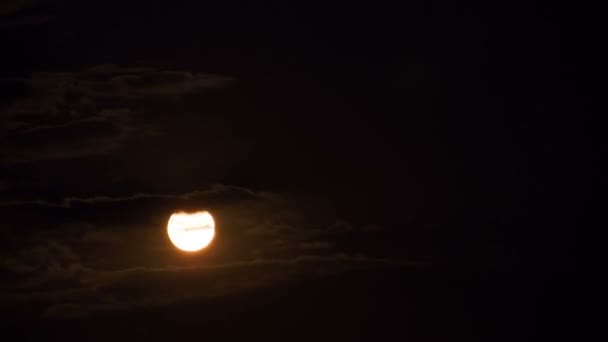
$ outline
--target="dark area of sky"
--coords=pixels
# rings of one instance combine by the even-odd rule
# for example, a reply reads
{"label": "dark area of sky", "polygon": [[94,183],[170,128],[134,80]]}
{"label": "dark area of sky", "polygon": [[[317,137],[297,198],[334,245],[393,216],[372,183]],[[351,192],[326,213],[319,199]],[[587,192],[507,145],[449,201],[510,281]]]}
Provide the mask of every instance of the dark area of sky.
{"label": "dark area of sky", "polygon": [[[551,341],[589,340],[601,333],[595,321],[581,316],[583,296],[576,288],[575,233],[592,208],[593,163],[599,162],[585,117],[591,110],[589,84],[581,75],[589,72],[591,35],[579,34],[595,25],[575,10],[553,3],[468,4],[436,1],[331,3],[204,1],[77,1],[11,0],[0,3],[0,213],[0,328],[14,340],[258,340]],[[173,211],[209,210],[216,218],[217,236],[206,250],[190,254],[176,250],[166,235],[166,222]]]}

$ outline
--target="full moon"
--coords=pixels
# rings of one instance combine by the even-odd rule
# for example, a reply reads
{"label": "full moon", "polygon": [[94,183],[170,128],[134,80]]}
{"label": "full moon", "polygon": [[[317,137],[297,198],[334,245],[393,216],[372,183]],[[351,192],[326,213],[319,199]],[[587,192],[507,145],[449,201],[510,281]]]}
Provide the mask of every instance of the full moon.
{"label": "full moon", "polygon": [[178,248],[184,251],[193,252],[200,250],[208,246],[212,240],[215,234],[215,223],[213,218],[209,212],[205,211],[199,211],[194,213],[178,212],[171,215],[168,222],[167,229],[168,235],[172,243]]}

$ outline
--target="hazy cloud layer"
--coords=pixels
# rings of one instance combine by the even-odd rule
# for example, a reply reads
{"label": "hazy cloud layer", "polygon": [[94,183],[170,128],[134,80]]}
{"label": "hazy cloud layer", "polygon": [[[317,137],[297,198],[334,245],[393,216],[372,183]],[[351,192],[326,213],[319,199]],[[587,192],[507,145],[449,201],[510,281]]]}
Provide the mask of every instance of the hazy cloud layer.
{"label": "hazy cloud layer", "polygon": [[128,268],[109,270],[97,269],[83,265],[78,256],[69,247],[55,243],[44,246],[38,246],[23,252],[14,260],[7,259],[0,267],[3,273],[8,271],[21,276],[28,274],[24,281],[13,284],[3,284],[0,294],[0,305],[7,307],[29,305],[37,308],[44,318],[69,318],[116,310],[130,310],[145,307],[168,305],[188,300],[210,299],[259,288],[276,286],[288,282],[329,275],[341,272],[374,268],[416,267],[422,264],[409,262],[341,253],[321,256],[307,253],[279,259],[257,258],[227,263],[209,264],[202,262],[192,265],[182,266],[160,265],[156,267],[135,266]]}
{"label": "hazy cloud layer", "polygon": [[40,1],[30,0],[5,0],[0,3],[0,30],[5,29],[15,29],[28,26],[44,24],[54,19],[53,16],[42,9]]}
{"label": "hazy cloud layer", "polygon": [[33,0],[4,0],[0,5],[0,15],[8,15],[16,13],[30,8],[36,5],[37,1]]}
{"label": "hazy cloud layer", "polygon": [[148,125],[141,118],[146,116],[141,99],[152,99],[156,101],[215,88],[224,88],[232,82],[232,78],[216,75],[199,74],[188,71],[137,67],[124,67],[108,64],[96,66],[80,72],[37,72],[27,79],[2,79],[4,87],[22,89],[21,95],[14,98],[0,111],[1,127],[3,132],[1,136],[0,160],[6,163],[20,163],[33,161],[74,158],[107,152],[118,148],[139,137],[149,137],[163,133],[159,128]]}
{"label": "hazy cloud layer", "polygon": [[[60,212],[64,218],[55,223],[31,221],[24,217],[17,226],[4,230],[4,247],[0,253],[0,306],[4,308],[30,307],[44,318],[71,318],[117,310],[129,310],[145,307],[162,306],[189,300],[204,300],[303,279],[307,279],[354,270],[391,267],[412,267],[418,264],[381,256],[367,255],[338,243],[352,234],[364,234],[364,228],[337,218],[329,222],[309,219],[278,195],[235,186],[217,184],[205,190],[176,194],[139,193],[126,196],[94,196],[86,198],[66,198],[58,203],[41,200],[19,201],[2,203],[6,215],[14,209],[35,213],[41,210],[48,213]],[[219,224],[217,239],[208,250],[197,256],[186,256],[170,245],[165,233],[166,207],[174,208],[189,203],[206,203],[218,209],[214,213]],[[102,217],[123,217],[122,221],[106,221]],[[88,217],[86,207],[95,208]],[[34,229],[22,230],[23,225]]]}
{"label": "hazy cloud layer", "polygon": [[259,198],[277,196],[266,192],[257,192],[253,190],[242,187],[219,184],[215,184],[206,190],[198,190],[186,193],[172,194],[137,193],[126,196],[112,196],[100,195],[82,198],[76,197],[68,197],[59,202],[54,202],[40,199],[0,202],[0,207],[18,206],[29,205],[68,208],[78,204],[89,205],[120,202],[133,201],[144,199],[173,199],[186,200],[200,198],[218,197],[225,196],[232,194],[238,197]]}
{"label": "hazy cloud layer", "polygon": [[278,285],[285,282],[333,274],[340,272],[362,269],[394,267],[415,267],[415,264],[388,260],[338,254],[324,257],[309,255],[303,255],[287,259],[257,259],[228,264],[208,266],[157,268],[153,269],[143,268],[128,269],[108,272],[98,271],[85,272],[82,282],[95,289],[98,294],[96,301],[82,301],[54,303],[43,312],[44,316],[54,318],[68,318],[77,315],[84,315],[106,310],[127,310],[141,307],[167,305],[186,300],[206,299],[229,295],[253,289]]}

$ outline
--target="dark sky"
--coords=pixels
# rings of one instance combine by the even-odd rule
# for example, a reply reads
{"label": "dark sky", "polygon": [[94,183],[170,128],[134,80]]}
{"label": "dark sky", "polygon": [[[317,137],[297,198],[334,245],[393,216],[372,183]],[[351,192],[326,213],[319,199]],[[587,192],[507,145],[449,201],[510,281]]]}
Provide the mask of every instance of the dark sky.
{"label": "dark sky", "polygon": [[[573,229],[588,209],[590,193],[571,179],[591,177],[584,169],[597,159],[585,146],[592,141],[581,118],[590,108],[580,55],[588,41],[570,29],[584,22],[572,9],[534,2],[496,6],[433,1],[386,4],[371,2],[314,5],[285,1],[268,2],[7,0],[0,4],[0,235],[0,329],[22,340],[49,338],[65,340],[277,340],[532,341],[581,339],[581,327],[569,314],[579,308],[571,273],[575,270]],[[193,255],[178,251],[166,236],[166,223],[171,212],[209,209],[217,221],[217,236],[210,247]]]}

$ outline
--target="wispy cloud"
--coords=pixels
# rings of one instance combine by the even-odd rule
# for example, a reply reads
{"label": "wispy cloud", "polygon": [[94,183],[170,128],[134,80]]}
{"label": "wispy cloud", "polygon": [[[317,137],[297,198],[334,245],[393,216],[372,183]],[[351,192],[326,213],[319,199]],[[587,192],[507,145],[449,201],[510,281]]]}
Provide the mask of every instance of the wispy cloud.
{"label": "wispy cloud", "polygon": [[175,265],[141,266],[136,265],[110,268],[89,265],[84,257],[66,243],[45,237],[36,239],[36,243],[13,256],[1,258],[0,272],[13,274],[12,282],[4,282],[0,288],[0,307],[14,305],[27,305],[38,309],[43,317],[54,319],[81,317],[109,311],[119,311],[168,305],[188,300],[202,300],[237,294],[248,290],[271,287],[295,280],[310,279],[356,270],[409,268],[425,266],[419,263],[396,259],[372,257],[359,254],[335,253],[321,255],[315,254],[314,249],[323,245],[319,243],[304,252],[281,258],[248,258],[225,262],[204,262]]}
{"label": "wispy cloud", "polygon": [[[256,259],[215,265],[175,266],[152,268],[140,267],[109,271],[87,269],[79,275],[82,287],[69,290],[50,291],[21,296],[21,302],[35,301],[45,304],[42,315],[47,318],[57,319],[79,317],[103,312],[129,310],[168,305],[184,301],[201,300],[231,295],[254,289],[274,286],[298,279],[310,279],[348,271],[385,268],[410,268],[423,266],[422,264],[388,259],[374,258],[358,255],[335,254],[327,256],[303,255],[285,259]],[[175,292],[175,284],[179,284],[180,290]]]}
{"label": "wispy cloud", "polygon": [[8,201],[0,202],[0,207],[19,206],[31,205],[64,208],[70,208],[78,204],[91,205],[142,200],[143,199],[176,199],[185,200],[225,195],[231,193],[250,198],[266,198],[277,197],[273,194],[268,192],[258,192],[247,188],[236,186],[219,184],[215,184],[206,190],[197,190],[189,192],[172,194],[152,193],[139,193],[123,196],[110,196],[98,195],[90,197],[67,197],[57,202],[38,199],[22,200]]}
{"label": "wispy cloud", "polygon": [[13,29],[30,26],[44,24],[54,19],[52,15],[43,9],[41,9],[40,1],[32,0],[7,0],[0,2],[0,30],[5,29]]}
{"label": "wispy cloud", "polygon": [[145,123],[142,99],[160,100],[229,86],[233,81],[231,77],[198,73],[184,70],[169,70],[160,68],[126,67],[110,64],[94,66],[83,71],[49,72],[36,72],[26,79],[0,79],[3,84],[18,86],[24,89],[21,95],[11,99],[9,106],[0,111],[0,124],[3,129],[0,139],[0,160],[5,163],[25,163],[43,160],[57,160],[75,158],[104,153],[120,148],[132,138],[158,136],[163,130]]}

